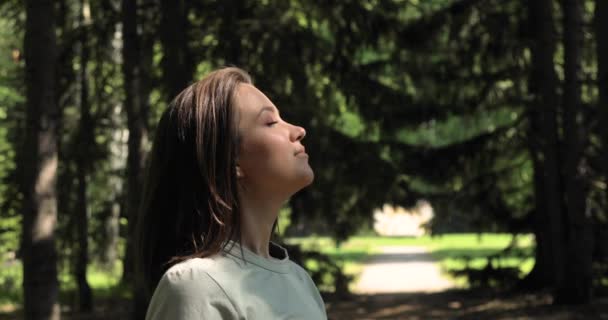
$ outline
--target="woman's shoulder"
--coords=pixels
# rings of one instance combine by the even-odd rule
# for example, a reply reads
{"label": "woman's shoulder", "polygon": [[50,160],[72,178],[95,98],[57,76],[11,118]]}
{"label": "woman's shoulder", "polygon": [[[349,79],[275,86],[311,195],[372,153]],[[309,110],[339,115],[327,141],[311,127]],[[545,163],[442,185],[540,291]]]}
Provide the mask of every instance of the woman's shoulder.
{"label": "woman's shoulder", "polygon": [[308,271],[299,264],[292,260],[289,260],[289,264],[293,273],[297,274],[299,276],[304,276],[309,277],[309,275]]}
{"label": "woman's shoulder", "polygon": [[181,274],[186,274],[198,271],[205,271],[210,269],[214,267],[215,261],[211,258],[207,257],[205,258],[193,258],[186,260],[182,261],[171,266],[166,272],[167,275],[176,276],[183,275]]}
{"label": "woman's shoulder", "polygon": [[213,256],[202,258],[192,258],[178,263],[170,267],[165,273],[164,277],[173,282],[179,282],[184,281],[189,283],[206,282],[213,279],[216,283],[219,275],[226,273],[238,273],[235,263],[222,254],[217,254]]}
{"label": "woman's shoulder", "polygon": [[193,258],[178,263],[170,267],[163,276],[163,280],[172,286],[183,287],[190,287],[194,289],[198,286],[202,285],[206,285],[212,280],[209,275],[210,271],[213,270],[215,264],[216,264],[214,260],[209,258]]}
{"label": "woman's shoulder", "polygon": [[299,264],[295,262],[290,260],[291,269],[292,269],[294,274],[296,274],[299,279],[307,284],[308,286],[316,289],[316,286],[309,272],[303,267]]}
{"label": "woman's shoulder", "polygon": [[159,282],[150,303],[146,319],[166,319],[170,318],[185,319],[198,319],[202,318],[227,319],[237,318],[238,314],[231,299],[226,294],[221,285],[207,273],[215,263],[212,259],[193,258],[176,264],[167,270]]}

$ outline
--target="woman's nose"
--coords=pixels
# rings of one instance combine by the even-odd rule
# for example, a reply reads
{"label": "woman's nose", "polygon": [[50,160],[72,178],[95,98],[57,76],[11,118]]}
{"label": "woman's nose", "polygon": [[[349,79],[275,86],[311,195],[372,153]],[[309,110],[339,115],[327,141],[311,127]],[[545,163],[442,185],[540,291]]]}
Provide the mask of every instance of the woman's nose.
{"label": "woman's nose", "polygon": [[306,135],[306,130],[302,127],[298,126],[294,126],[294,130],[292,132],[292,137],[294,141],[299,141],[303,139]]}

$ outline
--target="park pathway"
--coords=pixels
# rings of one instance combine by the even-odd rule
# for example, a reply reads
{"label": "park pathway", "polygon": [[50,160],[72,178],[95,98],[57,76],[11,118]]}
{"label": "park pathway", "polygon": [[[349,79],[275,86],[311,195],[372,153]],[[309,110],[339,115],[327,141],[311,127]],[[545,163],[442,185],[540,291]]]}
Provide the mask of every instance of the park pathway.
{"label": "park pathway", "polygon": [[355,286],[354,293],[363,294],[401,293],[416,292],[438,292],[453,288],[453,284],[441,275],[439,266],[424,247],[404,246],[394,246],[390,247],[380,247],[381,253],[375,255],[364,265],[363,270]]}
{"label": "park pathway", "polygon": [[549,293],[531,293],[499,293],[495,290],[486,290],[482,289],[470,290],[455,289],[451,283],[441,276],[439,266],[423,247],[407,247],[383,247],[381,252],[372,256],[365,265],[354,290],[355,294],[341,300],[326,302],[328,307],[328,319],[333,320],[351,319],[356,320],[404,319],[409,320],[419,319],[430,320],[473,320],[484,319],[507,320],[521,319],[540,320],[576,320],[597,319],[608,320],[608,298],[595,299],[592,306],[554,306]]}

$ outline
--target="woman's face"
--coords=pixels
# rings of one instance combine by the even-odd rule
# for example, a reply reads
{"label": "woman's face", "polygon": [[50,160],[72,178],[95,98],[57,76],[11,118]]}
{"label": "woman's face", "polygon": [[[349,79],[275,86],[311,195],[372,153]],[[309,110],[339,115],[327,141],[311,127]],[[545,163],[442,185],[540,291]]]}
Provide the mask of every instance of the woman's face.
{"label": "woman's face", "polygon": [[240,148],[237,163],[238,167],[237,174],[244,187],[257,193],[270,194],[290,197],[294,193],[313,182],[314,174],[308,162],[308,156],[301,142],[307,132],[301,127],[295,126],[281,119],[279,111],[269,99],[260,91],[251,84],[239,84],[235,98],[235,104],[239,114],[239,122]]}

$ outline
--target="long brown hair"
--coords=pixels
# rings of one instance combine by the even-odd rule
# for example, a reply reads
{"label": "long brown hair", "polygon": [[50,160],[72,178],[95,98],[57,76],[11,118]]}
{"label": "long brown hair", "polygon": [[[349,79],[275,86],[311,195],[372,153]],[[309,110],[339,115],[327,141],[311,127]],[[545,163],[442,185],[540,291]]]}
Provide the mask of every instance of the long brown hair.
{"label": "long brown hair", "polygon": [[219,252],[235,236],[240,240],[240,226],[235,163],[239,144],[237,111],[234,102],[237,86],[242,83],[252,83],[249,75],[241,69],[230,67],[214,71],[181,92],[163,113],[157,128],[148,165],[143,196],[136,231],[136,273],[146,293],[150,294],[169,265],[191,258],[210,256]]}

